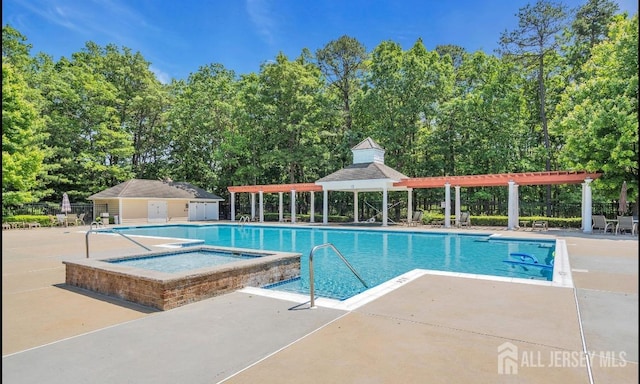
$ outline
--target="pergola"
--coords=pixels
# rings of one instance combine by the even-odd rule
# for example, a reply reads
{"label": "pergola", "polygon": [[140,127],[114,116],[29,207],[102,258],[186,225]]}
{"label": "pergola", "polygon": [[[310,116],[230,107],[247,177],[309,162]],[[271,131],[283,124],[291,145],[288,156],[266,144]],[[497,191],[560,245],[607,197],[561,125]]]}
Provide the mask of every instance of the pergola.
{"label": "pergola", "polygon": [[591,233],[592,199],[590,182],[601,176],[600,173],[581,171],[555,171],[456,176],[446,176],[410,178],[384,164],[384,150],[371,139],[367,138],[352,149],[354,160],[353,164],[313,183],[280,184],[235,186],[228,187],[231,197],[231,220],[235,222],[235,193],[251,193],[251,217],[255,220],[255,194],[259,195],[259,221],[264,222],[263,193],[279,193],[279,220],[283,222],[283,193],[291,193],[291,222],[296,223],[296,205],[295,200],[297,192],[310,192],[310,222],[315,222],[314,202],[315,192],[323,192],[323,223],[328,225],[328,191],[349,191],[354,193],[354,222],[358,223],[358,192],[383,191],[382,209],[382,226],[388,226],[388,213],[387,191],[407,190],[408,198],[407,222],[411,222],[413,214],[412,209],[412,201],[413,189],[428,188],[444,188],[445,228],[451,228],[451,185],[455,191],[455,223],[459,226],[460,216],[460,187],[508,187],[508,230],[518,229],[519,224],[519,209],[518,186],[524,185],[582,184],[582,228],[585,233]]}

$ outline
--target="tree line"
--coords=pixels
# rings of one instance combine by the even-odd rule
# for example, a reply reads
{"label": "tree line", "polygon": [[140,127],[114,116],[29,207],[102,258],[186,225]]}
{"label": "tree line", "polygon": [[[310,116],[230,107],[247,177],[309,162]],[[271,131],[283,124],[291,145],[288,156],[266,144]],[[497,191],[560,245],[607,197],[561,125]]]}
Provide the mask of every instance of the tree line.
{"label": "tree line", "polygon": [[[519,9],[517,27],[500,35],[500,49],[493,54],[469,52],[456,45],[441,45],[429,51],[420,38],[406,51],[395,41],[384,41],[369,51],[355,38],[343,35],[313,52],[306,48],[293,60],[282,54],[260,66],[259,72],[239,75],[217,63],[204,65],[186,77],[162,85],[141,53],[110,44],[102,47],[90,41],[79,51],[55,61],[45,53],[32,54],[28,38],[7,24],[2,29],[2,211],[26,203],[44,201],[59,202],[65,191],[73,201],[83,201],[90,195],[132,178],[187,181],[227,198],[227,186],[236,185],[312,182],[351,163],[351,148],[369,135],[386,150],[385,163],[411,177],[561,170],[601,171],[604,175],[593,183],[595,201],[609,202],[618,198],[623,181],[627,182],[630,202],[638,202],[638,16],[619,12],[616,4],[608,0],[589,0],[575,11],[560,3],[542,0]],[[549,210],[554,201],[580,201],[580,190],[562,185],[521,188],[521,201],[544,201]],[[465,191],[467,200],[503,199],[507,189],[471,188]],[[418,190],[416,200],[441,200],[442,191]]]}

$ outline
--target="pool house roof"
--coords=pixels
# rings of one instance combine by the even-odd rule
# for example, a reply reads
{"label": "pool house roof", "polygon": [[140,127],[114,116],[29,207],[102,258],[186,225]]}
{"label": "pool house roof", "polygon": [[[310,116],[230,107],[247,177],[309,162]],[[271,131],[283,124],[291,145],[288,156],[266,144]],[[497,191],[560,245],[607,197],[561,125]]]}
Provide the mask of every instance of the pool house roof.
{"label": "pool house roof", "polygon": [[171,199],[188,199],[214,201],[223,201],[223,198],[191,184],[184,182],[175,182],[168,180],[131,179],[88,197],[89,200],[108,199],[142,198]]}

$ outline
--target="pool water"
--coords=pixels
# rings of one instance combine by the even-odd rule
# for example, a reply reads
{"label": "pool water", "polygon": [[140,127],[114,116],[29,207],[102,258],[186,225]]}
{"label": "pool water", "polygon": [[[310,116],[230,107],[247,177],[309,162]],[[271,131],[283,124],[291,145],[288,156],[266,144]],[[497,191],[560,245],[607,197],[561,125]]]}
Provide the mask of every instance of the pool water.
{"label": "pool water", "polygon": [[218,251],[202,251],[183,252],[166,254],[159,256],[128,258],[107,261],[110,263],[170,273],[182,272],[201,268],[221,265],[230,263],[245,259],[250,259],[261,256],[255,255]]}
{"label": "pool water", "polygon": [[[214,225],[181,225],[134,227],[122,227],[117,229],[128,235],[152,236],[200,240],[206,245],[302,253],[300,279],[274,285],[272,289],[309,294],[308,263],[309,253],[314,246],[331,242],[355,268],[370,288],[414,269],[422,269],[548,281],[552,281],[553,269],[507,263],[502,260],[514,260],[510,255],[515,253],[531,255],[545,265],[551,264],[555,253],[555,240],[537,240],[508,238],[466,233],[431,233],[423,231],[402,231],[301,227],[282,227],[246,226],[218,224]],[[362,292],[366,289],[334,252],[329,248],[322,248],[314,254],[315,291],[319,296],[343,300]]]}

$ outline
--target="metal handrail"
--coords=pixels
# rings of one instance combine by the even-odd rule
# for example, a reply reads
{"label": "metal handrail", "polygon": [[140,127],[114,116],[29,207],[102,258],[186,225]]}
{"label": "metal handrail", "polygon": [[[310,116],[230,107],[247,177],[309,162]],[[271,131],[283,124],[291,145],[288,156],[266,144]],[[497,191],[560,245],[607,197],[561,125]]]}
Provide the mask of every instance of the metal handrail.
{"label": "metal handrail", "polygon": [[319,245],[315,246],[310,252],[309,257],[309,269],[310,291],[310,307],[311,309],[315,308],[314,279],[313,260],[313,256],[316,250],[322,248],[331,247],[334,251],[351,271],[360,281],[365,287],[365,288],[369,288],[365,281],[363,279],[346,259],[338,249],[331,243],[326,243]]}
{"label": "metal handrail", "polygon": [[247,215],[243,215],[239,220],[239,224],[243,224],[249,222],[250,222],[251,218]]}
{"label": "metal handrail", "polygon": [[90,233],[98,232],[109,233],[115,233],[140,246],[148,251],[152,251],[153,250],[140,243],[134,240],[122,233],[114,230],[112,229],[107,229],[95,230],[91,229],[86,233],[85,237],[86,249],[86,258],[89,258],[89,237]]}

